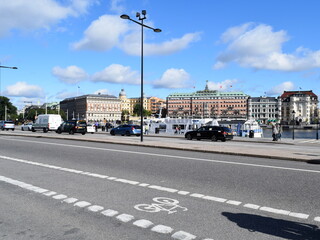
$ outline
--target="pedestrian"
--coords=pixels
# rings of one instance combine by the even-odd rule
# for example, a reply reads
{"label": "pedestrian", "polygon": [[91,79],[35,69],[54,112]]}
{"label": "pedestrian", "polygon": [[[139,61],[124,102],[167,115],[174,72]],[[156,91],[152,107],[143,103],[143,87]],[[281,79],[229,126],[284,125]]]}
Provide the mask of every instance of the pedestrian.
{"label": "pedestrian", "polygon": [[279,131],[278,133],[278,129],[275,123],[274,125],[273,123],[272,128],[272,134],[273,140],[271,141],[275,141],[279,140],[277,139],[278,135]]}
{"label": "pedestrian", "polygon": [[98,124],[99,126],[98,122],[95,122],[95,130],[97,133],[98,129]]}
{"label": "pedestrian", "polygon": [[149,127],[148,123],[145,127],[145,134],[148,135],[149,131]]}
{"label": "pedestrian", "polygon": [[106,130],[107,133],[109,129],[109,123],[107,122],[105,126]]}
{"label": "pedestrian", "polygon": [[176,126],[175,130],[175,134],[177,134],[179,130],[178,126]]}
{"label": "pedestrian", "polygon": [[282,133],[283,131],[282,126],[280,123],[278,126],[278,135],[277,139],[281,140]]}

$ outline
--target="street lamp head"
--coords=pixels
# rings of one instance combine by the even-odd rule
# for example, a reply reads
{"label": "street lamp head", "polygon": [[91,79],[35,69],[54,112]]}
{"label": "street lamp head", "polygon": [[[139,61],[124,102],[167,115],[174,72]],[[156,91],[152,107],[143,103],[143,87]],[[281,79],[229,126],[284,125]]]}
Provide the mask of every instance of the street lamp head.
{"label": "street lamp head", "polygon": [[146,10],[142,10],[142,15],[146,16],[144,15],[146,15]]}
{"label": "street lamp head", "polygon": [[163,30],[156,28],[158,29],[153,29],[155,30],[153,31],[158,33],[162,31]]}
{"label": "street lamp head", "polygon": [[128,15],[124,14],[120,16],[122,19],[130,19],[130,17]]}
{"label": "street lamp head", "polygon": [[12,67],[12,69],[19,69],[16,67]]}

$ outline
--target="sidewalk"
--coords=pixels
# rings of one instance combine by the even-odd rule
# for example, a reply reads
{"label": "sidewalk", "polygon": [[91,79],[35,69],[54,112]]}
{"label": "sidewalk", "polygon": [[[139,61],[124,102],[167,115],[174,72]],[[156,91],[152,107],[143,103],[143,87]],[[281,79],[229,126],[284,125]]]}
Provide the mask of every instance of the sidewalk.
{"label": "sidewalk", "polygon": [[14,132],[0,131],[0,136],[18,136],[44,138],[63,139],[70,140],[117,144],[149,147],[171,149],[190,151],[198,151],[212,153],[257,157],[288,160],[303,161],[313,163],[320,163],[320,140],[314,144],[301,144],[299,140],[283,139],[281,141],[273,142],[272,139],[260,138],[234,137],[234,140],[223,142],[220,141],[214,142],[207,140],[203,140],[199,141],[195,140],[190,141],[185,139],[183,134],[177,135],[152,134],[144,135],[143,142],[140,141],[140,137],[132,136],[128,137],[124,136],[112,136],[107,132],[102,132],[100,131],[94,134],[88,134],[84,135],[78,134],[73,135],[65,134],[57,134],[54,132],[45,133],[39,132]]}

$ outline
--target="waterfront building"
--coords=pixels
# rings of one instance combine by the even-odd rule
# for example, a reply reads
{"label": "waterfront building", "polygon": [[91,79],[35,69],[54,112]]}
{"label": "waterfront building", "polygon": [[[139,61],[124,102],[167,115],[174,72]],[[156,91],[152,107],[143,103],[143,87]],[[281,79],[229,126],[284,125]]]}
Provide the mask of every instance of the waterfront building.
{"label": "waterfront building", "polygon": [[282,117],[281,110],[281,98],[279,97],[271,97],[261,96],[259,97],[249,97],[248,102],[248,117],[252,117],[256,120],[261,124],[268,124],[270,121],[281,122]]}
{"label": "waterfront building", "polygon": [[83,119],[89,122],[104,122],[115,121],[121,119],[121,100],[113,95],[97,94],[90,94],[81,96],[68,98],[60,102],[60,107],[66,114],[68,119]]}
{"label": "waterfront building", "polygon": [[183,118],[213,118],[236,119],[246,119],[248,114],[247,103],[247,99],[250,97],[242,92],[226,92],[214,90],[208,90],[208,80],[206,86],[204,90],[190,93],[174,93],[170,94],[167,98],[167,111],[168,116],[176,118],[180,117]]}
{"label": "waterfront building", "polygon": [[[162,99],[157,97],[146,97],[144,94],[143,99],[143,107],[144,109],[149,111],[153,114],[155,114],[164,106],[165,102],[166,101]],[[121,110],[125,110],[129,111],[129,115],[133,115],[133,113],[135,105],[139,104],[140,105],[141,104],[140,97],[136,98],[127,98],[126,93],[123,88],[119,94],[119,98],[121,101]]]}
{"label": "waterfront building", "polygon": [[307,91],[286,91],[281,95],[282,105],[282,118],[284,124],[292,124],[293,122],[296,124],[307,124],[314,123],[317,117],[318,105],[319,101],[318,100],[318,96],[312,92],[312,90]]}

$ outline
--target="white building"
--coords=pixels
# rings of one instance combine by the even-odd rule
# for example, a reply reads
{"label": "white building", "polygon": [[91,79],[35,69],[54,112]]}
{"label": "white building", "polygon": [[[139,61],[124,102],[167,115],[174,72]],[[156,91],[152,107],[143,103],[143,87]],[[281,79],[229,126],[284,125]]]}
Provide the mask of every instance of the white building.
{"label": "white building", "polygon": [[311,91],[286,91],[281,95],[282,105],[282,119],[285,124],[292,124],[294,120],[296,124],[309,124],[314,122],[317,117],[318,105],[319,101],[318,100],[318,96]]}
{"label": "white building", "polygon": [[112,95],[96,94],[89,94],[86,95],[64,99],[64,100],[60,102],[60,107],[66,114],[69,120],[74,118],[77,119],[83,119],[89,122],[91,121],[94,122],[116,121],[121,119],[121,100],[116,97]]}
{"label": "white building", "polygon": [[261,124],[268,124],[269,121],[275,121],[280,122],[282,117],[281,110],[281,101],[280,97],[268,97],[262,96],[260,97],[249,97],[248,102],[248,116],[250,120],[250,116],[251,117],[258,121]]}

